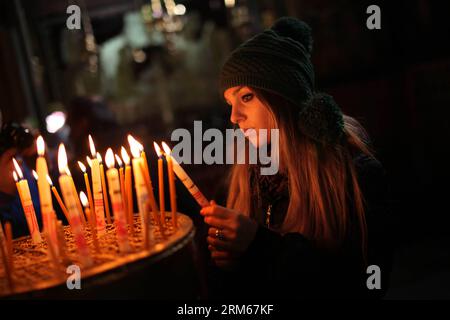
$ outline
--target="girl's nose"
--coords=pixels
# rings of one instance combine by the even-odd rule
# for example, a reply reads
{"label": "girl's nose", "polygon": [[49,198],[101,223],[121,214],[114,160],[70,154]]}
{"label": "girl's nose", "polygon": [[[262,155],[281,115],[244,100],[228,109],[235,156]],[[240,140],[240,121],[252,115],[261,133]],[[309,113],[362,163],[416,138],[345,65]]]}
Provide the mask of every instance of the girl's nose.
{"label": "girl's nose", "polygon": [[243,119],[244,121],[245,116],[241,112],[237,106],[233,105],[232,108],[230,117],[230,121],[234,124],[239,124]]}

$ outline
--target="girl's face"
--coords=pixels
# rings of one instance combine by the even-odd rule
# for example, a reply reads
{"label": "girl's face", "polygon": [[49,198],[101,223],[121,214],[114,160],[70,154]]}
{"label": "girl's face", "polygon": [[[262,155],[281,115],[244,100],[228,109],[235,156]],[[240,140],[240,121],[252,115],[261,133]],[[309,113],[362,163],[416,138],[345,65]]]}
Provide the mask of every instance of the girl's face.
{"label": "girl's face", "polygon": [[[237,86],[227,89],[224,93],[224,97],[226,101],[231,107],[231,112],[230,121],[234,124],[238,125],[248,140],[256,147],[262,146],[270,142],[270,129],[274,128],[271,114],[269,110],[250,88],[246,86]],[[261,129],[267,130],[267,134],[265,135],[259,133]]]}

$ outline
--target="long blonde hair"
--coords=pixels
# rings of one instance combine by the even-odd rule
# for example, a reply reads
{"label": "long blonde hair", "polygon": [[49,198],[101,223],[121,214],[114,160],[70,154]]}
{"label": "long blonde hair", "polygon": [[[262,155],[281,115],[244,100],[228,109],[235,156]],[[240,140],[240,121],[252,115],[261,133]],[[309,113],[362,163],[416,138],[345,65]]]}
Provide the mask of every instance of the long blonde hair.
{"label": "long blonde hair", "polygon": [[[288,178],[289,194],[289,203],[286,215],[279,232],[283,233],[294,232],[299,232],[319,247],[332,250],[339,249],[343,242],[349,235],[356,236],[360,241],[362,252],[365,257],[366,245],[366,225],[364,209],[364,199],[358,182],[357,175],[353,160],[355,154],[361,153],[373,156],[367,144],[367,135],[361,125],[354,119],[348,116],[344,116],[344,136],[341,142],[334,146],[318,143],[302,133],[297,123],[296,108],[289,102],[275,94],[252,88],[255,93],[268,109],[274,120],[275,128],[279,128],[279,155],[281,168]],[[251,217],[252,203],[249,164],[234,164],[230,173],[227,206],[239,211]]]}

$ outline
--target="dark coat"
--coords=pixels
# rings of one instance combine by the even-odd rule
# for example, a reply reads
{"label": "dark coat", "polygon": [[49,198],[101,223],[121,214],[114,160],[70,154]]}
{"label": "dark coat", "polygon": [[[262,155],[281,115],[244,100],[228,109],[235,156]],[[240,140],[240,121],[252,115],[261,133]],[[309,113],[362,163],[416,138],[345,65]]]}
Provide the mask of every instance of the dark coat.
{"label": "dark coat", "polygon": [[[387,289],[391,267],[392,245],[390,238],[388,195],[384,170],[378,160],[361,155],[354,158],[354,163],[357,171],[359,183],[365,199],[366,218],[368,233],[367,264],[362,257],[358,241],[350,238],[339,252],[331,253],[318,249],[300,233],[290,233],[283,235],[265,226],[265,210],[258,209],[264,213],[254,218],[259,226],[255,237],[245,254],[239,258],[238,266],[231,270],[226,271],[218,268],[211,263],[209,270],[210,298],[273,298],[277,299],[292,298],[360,298],[381,297]],[[259,208],[266,208],[267,203],[272,203],[271,223],[276,225],[283,221],[289,200],[286,180],[281,177],[274,176],[269,182],[259,177],[254,181],[260,190]],[[366,271],[367,265],[375,265],[381,268],[381,290],[368,290],[366,283],[369,276]]]}

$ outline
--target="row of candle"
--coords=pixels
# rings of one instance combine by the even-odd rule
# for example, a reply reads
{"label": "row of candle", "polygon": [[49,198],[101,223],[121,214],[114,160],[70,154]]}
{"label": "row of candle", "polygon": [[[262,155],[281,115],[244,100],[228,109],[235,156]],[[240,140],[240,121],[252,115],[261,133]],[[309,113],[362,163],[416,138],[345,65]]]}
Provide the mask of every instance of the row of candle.
{"label": "row of candle", "polygon": [[[95,245],[98,245],[97,236],[101,237],[106,233],[105,212],[107,223],[111,223],[108,199],[108,194],[110,199],[116,227],[116,233],[120,251],[127,253],[130,249],[127,233],[127,223],[133,228],[133,196],[131,184],[131,168],[133,172],[139,214],[142,222],[148,219],[147,215],[149,206],[159,227],[163,227],[165,223],[165,206],[162,151],[158,144],[154,143],[155,150],[158,156],[159,208],[155,199],[146,156],[143,146],[129,134],[128,140],[132,157],[130,167],[130,158],[125,148],[121,147],[121,157],[113,152],[111,148],[107,150],[105,158],[107,169],[105,176],[102,158],[96,149],[92,138],[89,134],[89,145],[92,158],[86,157],[91,170],[91,183],[83,162],[78,162],[80,168],[83,173],[87,196],[82,192],[79,197],[67,163],[67,155],[63,144],[59,145],[58,153],[59,183],[63,200],[59,195],[48,174],[48,167],[44,156],[45,144],[41,136],[37,140],[38,157],[36,161],[36,172],[33,172],[37,181],[42,215],[44,234],[48,241],[50,254],[54,256],[59,255],[57,222],[51,195],[52,191],[66,217],[72,230],[81,260],[87,266],[91,265],[92,261],[83,231],[83,225],[89,223],[93,232]],[[166,159],[168,170],[170,201],[173,227],[177,228],[177,208],[175,184],[175,174],[203,208],[208,202],[176,160],[172,157],[170,148],[163,141],[162,145]],[[15,169],[13,173],[26,218],[33,243],[38,243],[42,241],[28,184],[17,161],[13,159]],[[147,225],[144,223],[142,230],[147,237]],[[115,166],[116,161],[119,166],[119,171]],[[85,209],[83,214],[82,203]]]}

